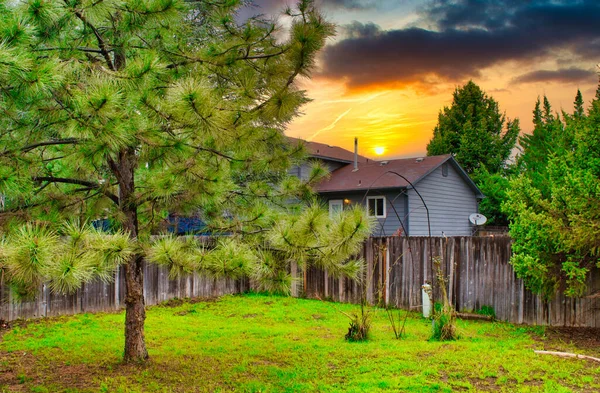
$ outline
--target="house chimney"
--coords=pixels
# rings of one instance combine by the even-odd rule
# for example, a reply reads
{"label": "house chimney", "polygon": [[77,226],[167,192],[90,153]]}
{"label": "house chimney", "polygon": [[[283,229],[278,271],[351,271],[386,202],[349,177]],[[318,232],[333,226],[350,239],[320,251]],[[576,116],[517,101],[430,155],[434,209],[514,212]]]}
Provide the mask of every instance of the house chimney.
{"label": "house chimney", "polygon": [[353,172],[359,171],[358,170],[358,139],[359,138],[355,137],[354,144],[354,167]]}

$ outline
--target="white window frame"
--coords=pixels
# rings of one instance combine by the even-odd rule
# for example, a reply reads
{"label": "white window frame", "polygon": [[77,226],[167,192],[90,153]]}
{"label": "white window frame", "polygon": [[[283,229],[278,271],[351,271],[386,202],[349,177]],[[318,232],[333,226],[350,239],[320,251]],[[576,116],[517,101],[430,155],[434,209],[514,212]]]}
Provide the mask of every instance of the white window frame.
{"label": "white window frame", "polygon": [[[366,205],[367,211],[367,213],[369,217],[382,218],[386,218],[387,216],[387,204],[386,197],[384,196],[370,196],[372,197],[367,197]],[[379,199],[383,200],[383,214],[381,215],[377,215],[376,206],[377,208],[377,203],[375,203],[375,215],[370,215],[369,204],[370,200],[379,200]]]}
{"label": "white window frame", "polygon": [[329,213],[330,217],[334,215],[334,210],[332,210],[332,206],[335,205],[340,205],[340,212],[343,211],[344,207],[344,200],[342,199],[331,199],[333,200],[329,200]]}

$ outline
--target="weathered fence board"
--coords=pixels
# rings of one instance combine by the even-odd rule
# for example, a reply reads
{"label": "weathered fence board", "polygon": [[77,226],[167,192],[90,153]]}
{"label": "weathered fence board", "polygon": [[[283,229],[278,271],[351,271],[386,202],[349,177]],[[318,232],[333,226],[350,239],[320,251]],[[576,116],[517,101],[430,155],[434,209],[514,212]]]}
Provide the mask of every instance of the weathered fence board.
{"label": "weathered fence board", "polygon": [[[8,288],[0,283],[0,319],[9,321],[20,318],[33,318],[49,316],[67,315],[85,312],[109,311],[118,310],[124,306],[125,284],[124,273],[121,269],[116,275],[114,281],[109,283],[95,282],[86,284],[73,295],[64,296],[51,293],[46,286],[40,286],[37,298],[33,301],[17,302],[12,301]],[[250,289],[249,284],[245,281],[238,281],[226,279],[217,280],[195,274],[191,276],[170,280],[166,269],[148,263],[144,269],[144,295],[146,305],[154,305],[166,300],[175,298],[198,297],[209,297],[244,292]]]}
{"label": "weathered fence board", "polygon": [[[320,269],[312,268],[305,272],[293,263],[289,270],[296,279],[292,287],[292,295],[359,303],[364,290],[369,303],[378,304],[386,303],[403,308],[419,309],[422,302],[421,287],[425,282],[434,283],[434,296],[438,296],[433,274],[432,256],[440,256],[442,269],[448,280],[448,296],[459,312],[470,312],[487,305],[493,308],[498,319],[515,323],[567,326],[600,327],[600,297],[571,299],[559,294],[547,304],[526,289],[522,280],[517,278],[509,262],[511,251],[511,239],[504,237],[452,237],[448,238],[404,237],[371,238],[367,240],[360,255],[368,263],[363,272],[363,285],[349,279],[336,277]],[[8,289],[0,283],[0,320],[8,320],[89,312],[117,310],[124,306],[125,285],[124,272],[120,271],[112,283],[95,282],[84,285],[77,293],[69,296],[57,296],[41,285],[36,301],[17,303],[11,301]],[[147,305],[153,305],[172,298],[205,297],[244,292],[253,287],[246,281],[220,280],[194,275],[171,280],[166,269],[153,265],[147,265],[144,270],[144,294]],[[600,271],[596,269],[588,278],[589,293],[600,293]]]}
{"label": "weathered fence board", "polygon": [[[522,280],[518,279],[509,261],[511,254],[511,239],[505,236],[497,237],[452,237],[448,238],[404,237],[372,238],[366,242],[362,254],[367,264],[363,277],[366,283],[365,294],[369,303],[376,304],[386,303],[403,308],[419,309],[422,303],[421,286],[426,282],[434,284],[434,297],[440,296],[434,280],[430,255],[442,257],[441,267],[448,280],[448,295],[458,312],[472,312],[488,306],[493,308],[498,319],[508,322],[543,325],[600,327],[600,297],[572,299],[558,293],[550,302],[546,302],[526,289]],[[328,298],[338,301],[359,303],[363,290],[362,286],[350,281],[329,277],[329,288],[338,288],[329,294],[323,293],[325,272],[319,269],[310,269],[306,274],[305,295],[309,297]],[[589,294],[600,293],[600,270],[594,269],[588,278]]]}

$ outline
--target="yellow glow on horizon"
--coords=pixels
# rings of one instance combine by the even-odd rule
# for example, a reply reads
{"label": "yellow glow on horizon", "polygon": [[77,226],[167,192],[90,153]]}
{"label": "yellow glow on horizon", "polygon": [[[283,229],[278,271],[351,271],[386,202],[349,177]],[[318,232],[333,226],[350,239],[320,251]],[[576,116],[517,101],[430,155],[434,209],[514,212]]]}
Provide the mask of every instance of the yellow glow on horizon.
{"label": "yellow glow on horizon", "polygon": [[[390,159],[422,156],[426,154],[426,147],[431,138],[441,110],[451,104],[454,89],[467,81],[430,84],[434,87],[390,85],[359,88],[348,88],[345,82],[316,77],[312,79],[304,79],[300,86],[314,100],[302,107],[302,114],[291,123],[286,131],[286,135],[341,147],[349,151],[354,152],[354,137],[358,138],[359,153],[369,158]],[[515,76],[536,68],[525,70],[516,66],[503,65],[490,68],[476,81],[484,91],[498,101],[501,109],[510,119],[519,118],[522,132],[529,133],[533,128],[531,112],[538,97],[548,96],[554,110],[564,109],[570,113],[577,88],[555,83],[536,83],[516,85],[512,82]],[[595,93],[595,81],[586,88],[581,89],[586,103]]]}
{"label": "yellow glow on horizon", "polygon": [[418,94],[410,90],[378,90],[359,92],[349,91],[344,83],[318,78],[303,81],[302,88],[308,90],[309,96],[314,100],[302,108],[304,115],[296,118],[286,131],[287,135],[340,147],[354,152],[354,137],[358,138],[359,154],[370,158],[387,159],[424,155],[426,145],[431,137],[433,129],[436,123],[438,110],[442,105],[440,98],[451,100],[451,90],[440,96],[430,96]]}

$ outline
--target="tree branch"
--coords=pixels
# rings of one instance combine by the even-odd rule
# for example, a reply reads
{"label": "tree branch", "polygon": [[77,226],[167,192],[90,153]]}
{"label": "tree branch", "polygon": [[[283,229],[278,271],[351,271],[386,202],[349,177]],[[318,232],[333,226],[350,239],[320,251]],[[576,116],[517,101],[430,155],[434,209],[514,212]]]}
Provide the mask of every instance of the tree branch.
{"label": "tree branch", "polygon": [[113,201],[115,204],[119,204],[119,201],[118,197],[107,190],[104,190],[102,185],[98,183],[84,180],[68,178],[61,178],[50,176],[35,176],[31,179],[36,182],[46,182],[68,184],[79,185],[87,187],[93,189],[97,189],[101,191],[103,195],[104,195]]}
{"label": "tree branch", "polygon": [[67,138],[65,139],[61,139],[45,141],[32,144],[21,148],[20,150],[23,152],[28,152],[38,147],[49,146],[54,145],[58,145],[77,144],[81,142],[79,139],[75,138]]}
{"label": "tree branch", "polygon": [[[80,10],[74,10],[73,11],[76,16],[84,23],[84,25],[91,29],[95,36],[97,40],[100,52],[103,56],[108,66],[112,71],[116,71],[115,67],[110,57],[110,50],[107,46],[104,40],[95,26],[91,24],[91,23]],[[68,6],[68,2],[64,1],[66,2]]]}

